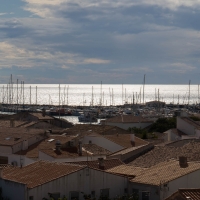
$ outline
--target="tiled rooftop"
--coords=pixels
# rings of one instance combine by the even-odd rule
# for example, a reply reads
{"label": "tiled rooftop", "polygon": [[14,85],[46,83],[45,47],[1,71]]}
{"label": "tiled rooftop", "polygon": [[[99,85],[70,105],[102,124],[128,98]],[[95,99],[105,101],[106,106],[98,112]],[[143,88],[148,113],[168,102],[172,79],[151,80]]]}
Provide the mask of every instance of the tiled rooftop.
{"label": "tiled rooftop", "polygon": [[32,130],[21,128],[3,128],[3,126],[0,130],[0,145],[2,145],[11,146],[29,138],[33,137],[35,135],[44,134],[44,130],[36,129],[38,130]]}
{"label": "tiled rooftop", "polygon": [[43,114],[41,113],[30,113],[30,115],[32,115],[36,117],[40,120],[53,120],[53,117],[51,117],[47,115],[43,116]]}
{"label": "tiled rooftop", "polygon": [[44,149],[51,149],[51,151],[54,151],[55,147],[55,143],[58,139],[61,143],[62,144],[66,143],[74,138],[73,136],[69,137],[71,136],[52,135],[50,137],[44,140],[34,144],[29,147],[28,150],[20,151],[15,154],[24,155],[25,155],[30,158],[38,158],[39,150]]}
{"label": "tiled rooftop", "polygon": [[146,184],[151,185],[155,185],[159,186],[161,182],[163,184],[193,172],[197,170],[200,170],[200,162],[188,162],[188,166],[184,168],[181,168],[179,164],[179,161],[175,160],[168,160],[170,161],[166,161],[147,169],[143,170],[141,173],[131,180],[131,182],[138,183]]}
{"label": "tiled rooftop", "polygon": [[84,124],[77,124],[71,128],[64,130],[63,132],[67,133],[69,135],[74,135],[79,134],[83,132],[89,131],[98,133],[99,134],[105,135],[118,134],[116,133],[121,134],[126,134],[129,132],[125,130],[118,127],[106,125],[100,125]]}
{"label": "tiled rooftop", "polygon": [[[48,155],[49,156],[53,157],[51,158],[59,159],[70,158],[74,158],[79,157],[79,155],[77,147],[73,147],[75,148],[62,149],[59,151],[58,152],[55,148],[49,149],[40,149],[40,151]],[[86,151],[82,151],[82,156],[89,156],[87,152]]]}
{"label": "tiled rooftop", "polygon": [[23,184],[27,184],[28,189],[29,188],[33,188],[51,181],[70,174],[80,170],[84,168],[86,166],[75,165],[63,163],[56,163],[44,161],[39,161],[34,163],[27,166],[21,168],[17,167],[8,167],[3,169],[3,179],[21,183]]}
{"label": "tiled rooftop", "polygon": [[[131,134],[116,134],[114,135],[105,135],[104,137],[116,143],[125,148],[130,147],[132,147],[131,140]],[[138,146],[148,144],[148,142],[137,137],[135,137],[135,146]]]}
{"label": "tiled rooftop", "polygon": [[200,190],[199,188],[197,189],[180,189],[169,197],[164,200],[174,200],[176,196],[177,199],[177,196],[181,197],[182,200],[199,200],[200,198]]}
{"label": "tiled rooftop", "polygon": [[110,156],[123,155],[136,150],[141,148],[147,145],[140,145],[142,146],[131,147],[118,151],[109,155]]}
{"label": "tiled rooftop", "polygon": [[128,115],[124,115],[122,116],[118,116],[111,118],[105,120],[105,123],[109,122],[114,123],[123,123],[121,122],[126,123],[150,123],[154,121],[150,121],[150,120],[140,116]]}
{"label": "tiled rooftop", "polygon": [[[150,167],[155,165],[161,162],[163,162],[171,158],[178,159],[179,156],[186,156],[189,162],[190,161],[200,161],[200,153],[199,155],[200,149],[200,145],[199,140],[181,140],[170,144],[167,146],[155,146],[155,148],[142,156],[141,156],[128,164],[140,167]],[[178,146],[179,141],[180,143]],[[175,146],[172,145],[174,144]]]}
{"label": "tiled rooftop", "polygon": [[95,144],[83,144],[82,146],[84,150],[90,152],[94,155],[107,155],[111,153],[110,151],[99,146]]}
{"label": "tiled rooftop", "polygon": [[[104,170],[108,170],[109,173],[109,169],[110,169],[123,164],[123,162],[118,159],[105,159],[104,162]],[[73,164],[84,165],[84,166],[86,165],[92,168],[100,169],[99,168],[99,161],[97,160],[95,161],[88,161],[74,162],[70,162]]]}
{"label": "tiled rooftop", "polygon": [[[0,120],[0,128],[4,127],[5,128],[10,128],[11,127],[11,123],[10,120]],[[17,127],[27,123],[28,122],[24,121],[17,120],[15,121],[14,122],[14,127]]]}
{"label": "tiled rooftop", "polygon": [[140,174],[146,169],[144,168],[143,168],[127,165],[124,164],[117,166],[107,170],[107,172],[118,174],[130,176],[134,177]]}

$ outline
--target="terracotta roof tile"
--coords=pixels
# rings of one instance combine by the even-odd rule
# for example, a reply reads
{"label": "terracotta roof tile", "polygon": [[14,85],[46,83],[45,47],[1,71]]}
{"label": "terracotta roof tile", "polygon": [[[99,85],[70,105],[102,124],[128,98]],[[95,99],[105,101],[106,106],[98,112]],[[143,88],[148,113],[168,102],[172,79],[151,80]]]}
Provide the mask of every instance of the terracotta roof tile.
{"label": "terracotta roof tile", "polygon": [[30,158],[38,158],[39,154],[39,150],[45,149],[49,149],[53,152],[55,149],[55,143],[58,139],[62,144],[68,143],[66,142],[70,141],[76,137],[70,136],[55,135],[51,135],[50,137],[46,139],[32,145],[26,150],[17,152],[16,154],[23,155],[25,155]]}
{"label": "terracotta roof tile", "polygon": [[21,168],[17,167],[8,167],[3,169],[3,179],[18,182],[23,184],[27,184],[28,189],[29,188],[33,188],[51,181],[70,174],[80,170],[84,168],[84,166],[68,164],[64,163],[56,163],[44,161],[39,161],[34,163],[27,166]]}
{"label": "terracotta roof tile", "polygon": [[99,133],[103,132],[107,130],[109,130],[113,128],[113,126],[106,126],[108,125],[104,126],[100,125],[84,124],[76,124],[76,125],[70,128],[64,130],[63,132],[67,133],[69,135],[74,135],[79,134],[83,132],[89,131],[89,130],[94,132]]}
{"label": "terracotta roof tile", "polygon": [[177,159],[180,157],[178,156],[183,156],[183,155],[187,157],[188,161],[200,161],[200,153],[199,155],[200,149],[200,140],[181,140],[176,142],[166,145],[168,146],[155,146],[153,150],[150,151],[131,162],[129,164],[140,167],[150,167],[170,159]]}
{"label": "terracotta roof tile", "polygon": [[145,145],[143,145],[134,147],[130,147],[119,151],[117,152],[115,152],[109,155],[110,156],[120,155],[124,155],[128,153],[136,150],[144,147],[148,145],[151,145],[149,144]]}
{"label": "terracotta roof tile", "polygon": [[[11,128],[11,121],[9,120],[0,120],[0,127],[9,128]],[[15,120],[14,123],[14,127],[18,127],[22,125],[27,123],[27,121],[25,121]]]}
{"label": "terracotta roof tile", "polygon": [[[130,147],[132,147],[131,140],[131,134],[116,134],[114,135],[105,135],[104,137],[116,143],[125,148]],[[137,137],[135,137],[135,146],[138,146],[148,144],[148,142]]]}
{"label": "terracotta roof tile", "polygon": [[128,165],[122,164],[124,165],[120,165],[107,170],[107,172],[118,174],[130,176],[133,176],[134,177],[140,174],[146,169],[144,168],[136,167]]}
{"label": "terracotta roof tile", "polygon": [[137,175],[136,177],[131,180],[131,182],[140,183],[151,185],[155,185],[159,186],[161,182],[162,184],[173,180],[190,173],[200,169],[200,162],[188,162],[188,166],[184,168],[180,167],[179,162],[180,161],[174,160],[168,160],[170,161],[163,162],[153,166],[150,168],[143,170],[141,174]]}
{"label": "terracotta roof tile", "polygon": [[35,130],[26,129],[22,128],[1,128],[0,131],[0,145],[11,146],[29,138],[30,138],[36,135],[40,135],[40,134],[44,135],[44,130],[39,129]]}
{"label": "terracotta roof tile", "polygon": [[99,146],[95,144],[83,144],[83,146],[82,146],[84,150],[90,152],[95,155],[106,155],[112,153],[110,151]]}
{"label": "terracotta roof tile", "polygon": [[[104,170],[108,170],[112,168],[123,164],[123,162],[118,159],[105,159],[104,162]],[[89,161],[73,162],[69,162],[73,164],[84,165],[84,166],[86,165],[92,168],[100,169],[99,168],[99,161],[98,160],[94,161]]]}
{"label": "terracotta roof tile", "polygon": [[182,200],[189,200],[189,197],[192,200],[199,200],[200,198],[200,190],[199,188],[197,189],[180,189],[176,192],[164,200],[174,200],[175,198],[178,199],[177,197],[181,197]]}
{"label": "terracotta roof tile", "polygon": [[47,115],[43,116],[42,113],[30,113],[30,115],[32,115],[36,117],[40,120],[53,120],[53,117],[51,117]]}

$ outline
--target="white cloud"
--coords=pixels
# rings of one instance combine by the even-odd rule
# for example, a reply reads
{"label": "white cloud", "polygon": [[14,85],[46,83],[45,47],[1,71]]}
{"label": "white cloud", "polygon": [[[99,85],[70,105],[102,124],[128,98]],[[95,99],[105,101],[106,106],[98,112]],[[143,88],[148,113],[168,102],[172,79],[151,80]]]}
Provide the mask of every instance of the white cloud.
{"label": "white cloud", "polygon": [[99,59],[95,58],[87,58],[89,59],[85,59],[84,62],[84,63],[89,64],[107,64],[111,62],[108,60]]}
{"label": "white cloud", "polygon": [[44,18],[47,17],[55,17],[54,13],[56,9],[58,10],[71,9],[71,7],[67,5],[72,4],[80,5],[78,6],[81,8],[98,8],[102,10],[105,8],[117,8],[134,6],[141,5],[158,6],[163,8],[167,8],[173,10],[175,10],[182,6],[194,8],[196,8],[200,6],[200,0],[190,0],[186,1],[180,0],[133,0],[122,0],[124,1],[118,0],[104,0],[100,1],[94,0],[87,0],[83,1],[79,0],[43,0],[45,1],[37,0],[25,0],[23,1],[27,4],[24,8],[24,9],[33,13],[34,14]]}
{"label": "white cloud", "polygon": [[172,73],[179,73],[183,74],[194,70],[196,69],[196,67],[183,63],[172,63],[172,64],[167,67],[166,67],[165,71]]}
{"label": "white cloud", "polygon": [[22,67],[23,68],[27,68],[44,65],[45,66],[49,65],[49,63],[51,67],[52,64],[57,66],[63,69],[70,69],[70,66],[90,64],[106,64],[111,62],[107,60],[103,60],[95,58],[85,58],[78,54],[65,53],[61,52],[55,52],[51,53],[51,51],[46,48],[44,49],[37,48],[30,50],[22,47],[20,48],[14,45],[7,42],[0,42],[0,68],[8,68],[14,66]]}

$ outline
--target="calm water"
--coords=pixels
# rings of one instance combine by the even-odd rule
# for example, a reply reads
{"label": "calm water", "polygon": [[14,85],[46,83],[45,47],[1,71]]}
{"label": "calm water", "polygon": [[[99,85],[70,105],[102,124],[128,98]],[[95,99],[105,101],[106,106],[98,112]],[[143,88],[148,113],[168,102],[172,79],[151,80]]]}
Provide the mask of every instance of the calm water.
{"label": "calm water", "polygon": [[[8,85],[4,85],[0,84],[0,102],[6,103],[17,104],[15,103],[24,104],[38,104],[59,105],[59,98],[60,100],[60,105],[72,105],[76,106],[83,105],[121,105],[125,103],[133,103],[133,95],[134,97],[134,102],[143,103],[143,85],[116,85],[101,84],[103,85],[77,84],[61,85],[59,90],[59,85],[51,84],[41,84],[37,85],[33,84],[32,85],[24,84],[24,91],[21,84],[18,84],[18,90],[16,83],[12,86]],[[186,104],[189,102],[191,104],[199,103],[198,85],[191,85],[189,91],[189,85],[145,85],[144,92],[144,102],[152,101],[153,100],[158,99],[167,103],[175,103]]]}

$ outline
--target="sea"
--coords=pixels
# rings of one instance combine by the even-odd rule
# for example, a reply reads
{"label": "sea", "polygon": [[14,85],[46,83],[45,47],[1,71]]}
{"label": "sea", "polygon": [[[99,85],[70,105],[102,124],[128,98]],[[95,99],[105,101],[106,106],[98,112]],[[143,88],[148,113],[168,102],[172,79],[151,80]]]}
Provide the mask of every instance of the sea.
{"label": "sea", "polygon": [[143,103],[151,101],[158,100],[163,101],[167,103],[180,104],[199,104],[199,85],[156,85],[144,84],[146,85],[132,84],[65,84],[30,84],[0,84],[0,102],[4,103],[13,104],[26,104],[49,105],[51,106],[56,105],[85,106],[95,106],[99,105],[104,106],[109,106],[111,105],[115,106],[119,105],[136,103]]}

